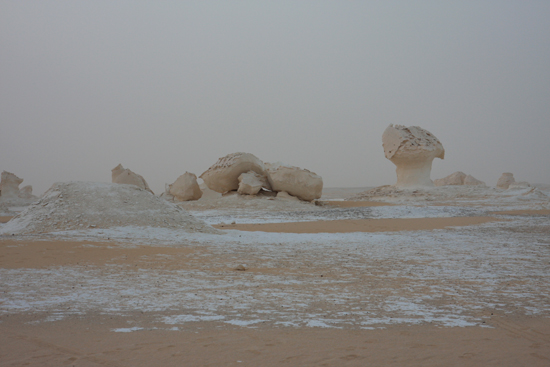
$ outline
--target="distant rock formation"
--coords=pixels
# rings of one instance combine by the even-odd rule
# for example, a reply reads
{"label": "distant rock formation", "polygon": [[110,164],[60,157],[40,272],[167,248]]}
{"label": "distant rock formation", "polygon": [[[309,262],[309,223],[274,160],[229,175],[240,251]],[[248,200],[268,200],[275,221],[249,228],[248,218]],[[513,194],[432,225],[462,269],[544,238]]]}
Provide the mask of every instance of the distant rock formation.
{"label": "distant rock formation", "polygon": [[25,202],[34,200],[38,198],[32,194],[32,186],[28,185],[24,187],[20,190],[19,185],[24,181],[14,174],[6,171],[1,172],[0,185],[0,200],[5,202],[9,201],[12,202],[21,201],[22,198]]}
{"label": "distant rock formation", "polygon": [[512,173],[506,172],[507,173],[503,173],[497,182],[497,183],[496,187],[499,188],[504,189],[508,189],[510,185],[511,184],[515,182],[515,180]]}
{"label": "distant rock formation", "polygon": [[197,200],[202,197],[202,191],[199,186],[196,175],[192,173],[186,172],[183,175],[179,176],[173,184],[169,185],[169,194],[173,197],[175,201],[186,201]]}
{"label": "distant rock formation", "polygon": [[508,190],[515,189],[521,189],[530,188],[531,186],[528,182],[524,181],[517,181],[512,183],[508,186]]}
{"label": "distant rock formation", "polygon": [[382,138],[385,157],[391,161],[396,165],[397,182],[395,187],[410,187],[435,186],[430,177],[433,158],[439,158],[444,159],[445,151],[440,141],[432,134],[426,130],[416,126],[407,127],[400,125],[396,125],[390,124],[383,134]]}
{"label": "distant rock formation", "polygon": [[239,186],[239,176],[250,171],[257,172],[261,177],[266,175],[264,163],[253,154],[240,152],[229,154],[224,157],[219,158],[217,162],[206,171],[199,176],[210,189],[220,193],[238,190]]}
{"label": "distant rock formation", "polygon": [[273,191],[280,192],[285,192],[302,200],[307,201],[312,201],[321,197],[323,185],[322,177],[308,170],[296,167],[284,165],[279,163],[272,164],[266,163],[268,181]]}
{"label": "distant rock formation", "polygon": [[485,183],[477,179],[470,175],[467,175],[461,171],[457,171],[448,176],[441,179],[437,179],[433,181],[435,186],[461,185],[485,185]]}
{"label": "distant rock formation", "polygon": [[152,193],[154,192],[149,188],[147,183],[144,178],[140,175],[134,172],[129,169],[125,169],[120,163],[119,165],[112,169],[112,182],[120,184],[131,184],[139,187]]}

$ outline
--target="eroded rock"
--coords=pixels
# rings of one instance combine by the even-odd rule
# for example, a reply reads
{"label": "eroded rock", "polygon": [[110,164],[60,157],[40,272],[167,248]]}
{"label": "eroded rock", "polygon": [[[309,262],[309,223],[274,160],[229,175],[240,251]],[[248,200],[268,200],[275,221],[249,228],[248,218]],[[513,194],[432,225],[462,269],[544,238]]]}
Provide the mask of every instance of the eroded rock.
{"label": "eroded rock", "polygon": [[467,175],[461,171],[457,171],[452,174],[441,179],[437,179],[433,181],[435,186],[461,185],[485,185],[484,182],[477,179],[470,175]]}
{"label": "eroded rock", "polygon": [[382,138],[384,151],[386,158],[396,165],[397,182],[394,186],[402,187],[435,186],[430,177],[433,159],[436,158],[444,159],[445,151],[440,141],[432,134],[426,130],[416,126],[407,127],[400,125],[395,125],[390,124],[383,134]]}
{"label": "eroded rock", "polygon": [[257,195],[262,188],[271,188],[267,180],[267,177],[259,174],[253,171],[249,171],[240,175],[238,178],[239,182],[238,193],[242,195]]}
{"label": "eroded rock", "polygon": [[139,187],[153,193],[144,178],[140,175],[134,172],[129,169],[125,169],[120,163],[118,166],[112,169],[112,182],[120,184],[131,184]]}
{"label": "eroded rock", "polygon": [[6,171],[1,172],[0,187],[0,195],[4,200],[9,199],[18,198],[20,193],[19,186],[24,180],[14,174]]}
{"label": "eroded rock", "polygon": [[504,189],[508,189],[510,185],[511,184],[515,182],[515,180],[512,173],[506,172],[507,173],[503,173],[499,179],[496,186],[498,188]]}
{"label": "eroded rock", "polygon": [[186,172],[183,175],[179,176],[173,184],[169,185],[169,194],[173,197],[175,201],[186,201],[197,200],[202,197],[202,191],[199,186],[196,175],[192,173]]}
{"label": "eroded rock", "polygon": [[280,192],[284,191],[304,201],[312,201],[321,197],[323,185],[322,177],[308,170],[296,167],[284,165],[280,163],[270,164],[266,164],[268,181],[273,191]]}
{"label": "eroded rock", "polygon": [[485,186],[485,182],[481,181],[470,175],[467,175],[464,179],[464,185],[472,185],[472,186],[476,185]]}
{"label": "eroded rock", "polygon": [[199,176],[210,189],[220,193],[238,190],[239,186],[239,181],[238,179],[241,174],[252,171],[264,176],[266,175],[264,163],[253,154],[240,152],[229,154],[224,157],[219,158],[217,162],[206,171]]}

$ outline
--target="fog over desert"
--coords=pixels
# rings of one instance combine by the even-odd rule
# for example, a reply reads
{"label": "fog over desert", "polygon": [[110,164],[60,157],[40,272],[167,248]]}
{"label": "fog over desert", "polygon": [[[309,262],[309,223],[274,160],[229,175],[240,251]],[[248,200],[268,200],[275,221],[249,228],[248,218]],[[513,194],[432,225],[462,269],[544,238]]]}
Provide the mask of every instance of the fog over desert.
{"label": "fog over desert", "polygon": [[277,366],[547,366],[550,360],[550,125],[550,4],[543,2],[486,1],[451,4],[428,2],[161,2],[0,2],[0,366]]}

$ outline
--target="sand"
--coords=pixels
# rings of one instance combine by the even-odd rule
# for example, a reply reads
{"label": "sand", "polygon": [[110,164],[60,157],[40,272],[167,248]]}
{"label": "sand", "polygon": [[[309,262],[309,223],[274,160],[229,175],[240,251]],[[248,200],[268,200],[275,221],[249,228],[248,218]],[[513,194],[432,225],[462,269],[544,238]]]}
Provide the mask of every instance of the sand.
{"label": "sand", "polygon": [[485,223],[500,220],[494,217],[455,217],[451,218],[432,218],[380,219],[346,220],[316,221],[310,222],[269,223],[265,224],[235,224],[215,225],[214,227],[219,229],[230,230],[270,232],[285,233],[339,233],[362,232],[382,232],[405,231],[427,230],[440,229],[456,226],[465,226]]}
{"label": "sand", "polygon": [[[0,366],[226,366],[547,366],[550,362],[550,239],[549,202],[530,195],[511,200],[508,192],[502,200],[479,202],[448,206],[436,200],[394,205],[359,203],[348,206],[303,204],[264,199],[230,197],[194,206],[192,214],[226,232],[222,234],[192,233],[171,228],[125,227],[0,236]],[[246,271],[235,270],[241,264]]]}

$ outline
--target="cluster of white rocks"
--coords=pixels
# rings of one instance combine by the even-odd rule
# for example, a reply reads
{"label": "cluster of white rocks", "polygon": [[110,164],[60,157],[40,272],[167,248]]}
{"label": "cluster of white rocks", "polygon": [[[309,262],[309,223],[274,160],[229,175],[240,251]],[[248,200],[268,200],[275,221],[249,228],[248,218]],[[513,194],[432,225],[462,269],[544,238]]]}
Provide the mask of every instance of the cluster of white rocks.
{"label": "cluster of white rocks", "polygon": [[288,198],[288,195],[304,201],[312,201],[321,197],[323,185],[322,177],[308,170],[279,163],[265,163],[251,153],[236,152],[222,157],[200,176],[208,188],[222,194],[235,191],[242,195],[258,195],[262,190],[276,192],[277,196]]}

